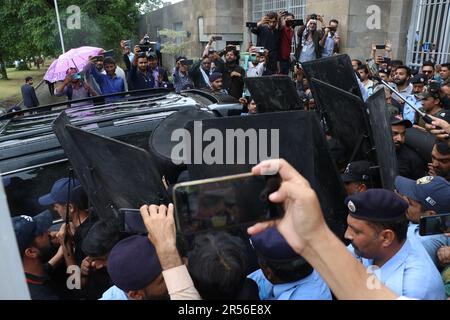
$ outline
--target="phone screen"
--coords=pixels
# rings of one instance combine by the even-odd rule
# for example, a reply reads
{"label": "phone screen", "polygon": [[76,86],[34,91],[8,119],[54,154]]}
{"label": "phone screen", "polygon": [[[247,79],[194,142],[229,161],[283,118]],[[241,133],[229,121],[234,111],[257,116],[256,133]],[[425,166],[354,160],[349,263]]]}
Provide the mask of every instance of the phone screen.
{"label": "phone screen", "polygon": [[376,45],[376,49],[379,50],[383,50],[387,47],[384,45]]}
{"label": "phone screen", "polygon": [[136,209],[120,209],[121,230],[119,231],[131,234],[146,234],[148,233],[140,213],[140,210]]}
{"label": "phone screen", "polygon": [[366,62],[369,73],[372,77],[379,77],[378,68],[378,67],[374,59],[367,59]]}
{"label": "phone screen", "polygon": [[436,235],[439,234],[450,233],[450,213],[448,214],[436,215],[424,217],[423,216],[420,220],[419,234],[422,236]]}
{"label": "phone screen", "polygon": [[254,176],[250,174],[240,175],[180,184],[174,187],[174,201],[178,231],[187,235],[215,229],[225,229],[239,226],[250,225],[256,222],[271,220],[280,217],[283,213],[282,207],[272,203],[267,199],[269,195],[279,189],[281,181],[280,176]]}

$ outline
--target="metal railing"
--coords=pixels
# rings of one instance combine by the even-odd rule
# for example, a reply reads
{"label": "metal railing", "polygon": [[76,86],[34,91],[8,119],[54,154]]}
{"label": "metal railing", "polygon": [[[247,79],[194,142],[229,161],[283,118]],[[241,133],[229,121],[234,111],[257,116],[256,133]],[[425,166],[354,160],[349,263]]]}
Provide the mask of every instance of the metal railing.
{"label": "metal railing", "polygon": [[411,25],[408,36],[407,64],[412,67],[420,67],[425,61],[430,60],[437,64],[441,64],[450,61],[450,0],[414,0],[412,12],[412,18]]}

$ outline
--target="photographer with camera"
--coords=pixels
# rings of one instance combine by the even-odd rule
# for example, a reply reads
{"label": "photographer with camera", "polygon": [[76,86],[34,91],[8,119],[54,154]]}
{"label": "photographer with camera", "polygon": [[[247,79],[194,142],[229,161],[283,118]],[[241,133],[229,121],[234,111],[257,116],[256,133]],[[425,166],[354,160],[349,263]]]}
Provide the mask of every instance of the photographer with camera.
{"label": "photographer with camera", "polygon": [[285,11],[280,13],[281,30],[280,55],[280,70],[282,75],[288,75],[290,70],[291,60],[292,42],[294,35],[294,29],[296,26],[294,23],[295,18],[294,14]]}
{"label": "photographer with camera", "polygon": [[189,66],[192,65],[192,60],[187,60],[187,58],[182,56],[181,56],[176,59],[176,66],[173,74],[173,78],[174,86],[176,93],[180,93],[182,90],[186,90],[188,88],[194,88],[194,84],[189,75]]}
{"label": "photographer with camera", "polygon": [[123,40],[120,42],[120,46],[122,50],[123,57],[124,63],[127,68],[127,70],[125,71],[129,72],[131,68],[131,64],[133,63],[135,55],[132,51],[131,48],[131,40]]}
{"label": "photographer with camera", "polygon": [[340,37],[337,31],[337,30],[339,23],[336,19],[331,19],[328,27],[324,28],[324,37],[321,42],[321,46],[323,47],[322,58],[329,57],[335,54],[338,54],[340,50]]}
{"label": "photographer with camera", "polygon": [[314,60],[321,58],[322,48],[321,41],[324,37],[322,30],[318,30],[317,23],[319,20],[322,24],[324,19],[316,14],[313,14],[307,17],[307,22],[306,26],[302,26],[299,30],[297,34],[300,40],[296,51],[296,55],[301,63]]}
{"label": "photographer with camera", "polygon": [[[61,97],[66,94],[69,101],[83,99],[90,97],[98,96],[97,94],[91,87],[91,86],[84,81],[82,81],[82,77],[80,73],[78,73],[76,68],[69,68],[66,72],[66,77],[62,83],[55,88],[55,96]],[[83,102],[79,103],[71,104],[71,107],[77,107],[81,106],[92,105],[92,101],[90,102]]]}
{"label": "photographer with camera", "polygon": [[261,48],[253,47],[253,46],[249,48],[250,57],[247,68],[247,77],[259,77],[267,75],[271,75],[271,71],[266,69],[267,62],[269,58],[268,55],[268,51]]}
{"label": "photographer with camera", "polygon": [[269,51],[269,63],[267,66],[268,70],[269,70],[273,73],[280,74],[279,61],[279,54],[281,42],[280,20],[280,16],[275,12],[270,12],[260,20],[257,24],[256,28],[251,28],[251,32],[257,35],[257,47],[263,47]]}
{"label": "photographer with camera", "polygon": [[209,41],[204,50],[202,57],[208,57],[211,61],[211,73],[216,72],[218,72],[223,73],[224,69],[224,61],[223,61],[221,53],[220,53],[213,48],[212,45],[217,39],[222,38],[217,36],[212,36]]}

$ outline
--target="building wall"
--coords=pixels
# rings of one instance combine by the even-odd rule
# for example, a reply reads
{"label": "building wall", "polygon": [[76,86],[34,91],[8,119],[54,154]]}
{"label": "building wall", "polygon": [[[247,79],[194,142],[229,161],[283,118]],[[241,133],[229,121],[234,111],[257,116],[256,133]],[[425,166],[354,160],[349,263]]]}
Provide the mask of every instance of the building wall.
{"label": "building wall", "polygon": [[[380,44],[384,44],[385,40],[391,40],[393,44],[393,57],[405,60],[406,56],[407,40],[407,36],[410,24],[410,18],[412,10],[412,0],[341,0],[337,1],[327,0],[307,0],[307,13],[315,12],[319,14],[325,14],[325,21],[335,18],[339,20],[341,24],[340,26],[343,52],[347,53],[353,58],[363,59],[370,56],[371,48],[371,43]],[[371,14],[367,12],[368,8],[373,5],[378,6],[381,10],[381,29],[371,29],[367,28],[367,21]]]}
{"label": "building wall", "polygon": [[[243,0],[185,0],[183,1],[160,9],[143,16],[140,22],[140,34],[148,33],[153,41],[157,36],[157,31],[165,28],[172,29],[176,23],[182,23],[182,30],[190,32],[190,36],[184,40],[188,42],[188,46],[183,54],[190,58],[199,58],[203,51],[204,47],[212,35],[222,35],[223,41],[216,43],[217,48],[224,48],[227,41],[243,42]],[[174,64],[174,57],[163,54],[163,65],[171,68]],[[199,26],[199,18],[203,17],[203,33]]]}
{"label": "building wall", "polygon": [[[340,32],[341,36],[342,52],[348,54],[353,58],[364,59],[370,56],[371,47],[371,43],[382,44],[388,39],[392,41],[393,45],[393,56],[404,60],[406,58],[407,42],[407,36],[410,25],[410,18],[412,11],[413,0],[306,0],[306,14],[314,13],[325,16],[325,23],[334,18],[340,22]],[[367,12],[368,7],[372,5],[377,5],[381,10],[381,28],[378,30],[369,30],[367,26],[367,20],[371,14]],[[244,0],[244,21],[252,21],[252,0]]]}

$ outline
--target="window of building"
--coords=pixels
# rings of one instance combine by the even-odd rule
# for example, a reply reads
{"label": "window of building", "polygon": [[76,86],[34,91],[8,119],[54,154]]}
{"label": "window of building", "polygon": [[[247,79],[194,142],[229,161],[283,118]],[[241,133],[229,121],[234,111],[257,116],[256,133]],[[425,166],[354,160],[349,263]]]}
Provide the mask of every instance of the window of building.
{"label": "window of building", "polygon": [[305,17],[306,4],[306,0],[252,0],[252,13],[253,21],[258,21],[266,14],[271,11],[277,12],[280,10],[286,10],[294,14],[297,19],[304,19]]}

